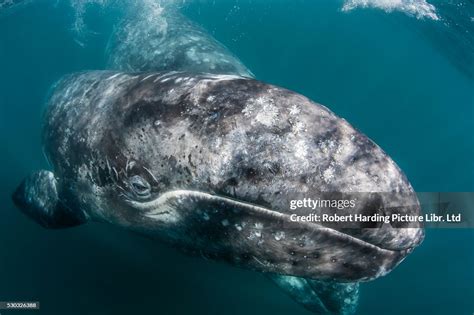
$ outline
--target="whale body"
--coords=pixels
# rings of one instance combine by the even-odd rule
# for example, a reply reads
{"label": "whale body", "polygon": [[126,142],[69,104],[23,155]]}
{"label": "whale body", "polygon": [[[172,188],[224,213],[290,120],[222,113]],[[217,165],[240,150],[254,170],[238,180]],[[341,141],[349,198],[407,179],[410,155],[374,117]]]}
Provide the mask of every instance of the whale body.
{"label": "whale body", "polygon": [[[361,199],[353,211],[361,213],[388,211],[397,203],[411,206],[395,208],[398,213],[418,214],[419,207],[413,190],[397,166],[378,146],[327,109],[294,92],[251,79],[236,76],[180,73],[129,74],[99,71],[72,75],[60,82],[49,103],[43,138],[45,150],[55,172],[42,172],[25,181],[15,194],[15,202],[28,214],[47,227],[60,227],[92,220],[104,221],[167,241],[187,251],[203,253],[209,257],[252,269],[311,278],[350,281],[373,279],[391,270],[421,241],[423,232],[415,226],[400,228],[388,226],[383,229],[363,228],[341,231],[314,223],[294,222],[290,219],[289,201],[307,196],[332,196],[334,192],[351,192],[364,187],[367,191],[398,192],[389,198],[379,197],[377,207],[372,206],[373,198]],[[36,196],[45,196],[39,203]]]}

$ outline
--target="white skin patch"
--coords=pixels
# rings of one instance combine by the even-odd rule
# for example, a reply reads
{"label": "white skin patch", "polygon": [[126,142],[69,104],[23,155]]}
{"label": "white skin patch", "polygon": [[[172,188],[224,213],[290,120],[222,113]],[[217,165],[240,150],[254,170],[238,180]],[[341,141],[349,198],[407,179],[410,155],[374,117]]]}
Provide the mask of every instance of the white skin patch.
{"label": "white skin patch", "polygon": [[289,114],[292,116],[298,116],[296,115],[300,114],[300,109],[297,105],[293,105],[289,110]]}
{"label": "white skin patch", "polygon": [[297,277],[289,276],[282,276],[287,284],[294,288],[295,289],[304,289],[305,284],[304,280],[301,279]]}
{"label": "white skin patch", "polygon": [[253,119],[251,123],[257,122],[266,126],[270,126],[274,125],[277,121],[279,113],[278,108],[274,104],[273,99],[263,96],[255,99],[251,99],[246,106],[242,111],[245,116]]}
{"label": "white skin patch", "polygon": [[208,102],[210,102],[214,101],[215,97],[216,96],[210,95],[207,99]]}
{"label": "white skin patch", "polygon": [[277,231],[279,232],[276,232],[274,236],[275,240],[279,241],[283,239],[285,239],[285,232],[281,231]]}
{"label": "white skin patch", "polygon": [[333,167],[331,166],[329,167],[323,171],[322,175],[322,179],[323,179],[325,183],[329,183],[334,179],[335,175],[335,171]]}
{"label": "white skin patch", "polygon": [[298,134],[305,131],[306,129],[306,127],[304,123],[300,121],[298,121],[292,125],[292,131],[294,134]]}
{"label": "white skin patch", "polygon": [[305,158],[308,152],[308,146],[305,140],[301,139],[294,144],[295,152],[295,156],[298,158]]}

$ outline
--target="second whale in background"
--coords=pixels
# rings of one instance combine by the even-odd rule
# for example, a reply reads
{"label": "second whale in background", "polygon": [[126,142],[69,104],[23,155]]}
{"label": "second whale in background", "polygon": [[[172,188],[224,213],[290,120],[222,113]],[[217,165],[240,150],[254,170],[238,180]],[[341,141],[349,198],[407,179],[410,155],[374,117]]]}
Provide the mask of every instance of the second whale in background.
{"label": "second whale in background", "polygon": [[212,37],[201,27],[183,16],[179,11],[165,9],[155,4],[150,5],[145,2],[142,7],[138,5],[124,21],[119,24],[109,41],[107,49],[108,64],[106,69],[132,72],[167,71],[182,71],[199,73],[232,74],[247,77],[253,77],[252,73],[223,45]]}

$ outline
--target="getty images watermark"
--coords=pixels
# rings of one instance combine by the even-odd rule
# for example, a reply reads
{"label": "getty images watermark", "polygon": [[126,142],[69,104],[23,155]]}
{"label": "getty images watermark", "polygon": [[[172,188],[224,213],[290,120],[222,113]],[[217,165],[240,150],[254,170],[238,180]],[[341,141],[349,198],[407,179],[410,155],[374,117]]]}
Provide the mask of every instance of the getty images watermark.
{"label": "getty images watermark", "polygon": [[[373,193],[329,194],[321,198],[304,198],[291,200],[289,204],[290,213],[290,220],[294,222],[309,222],[332,225],[337,224],[340,228],[378,227],[382,224],[390,224],[394,227],[415,227],[419,226],[430,227],[474,227],[474,192],[466,193],[462,192],[454,193],[426,192],[417,194],[420,204],[404,204],[404,200],[414,200],[392,193]],[[421,212],[417,211],[420,205]]]}

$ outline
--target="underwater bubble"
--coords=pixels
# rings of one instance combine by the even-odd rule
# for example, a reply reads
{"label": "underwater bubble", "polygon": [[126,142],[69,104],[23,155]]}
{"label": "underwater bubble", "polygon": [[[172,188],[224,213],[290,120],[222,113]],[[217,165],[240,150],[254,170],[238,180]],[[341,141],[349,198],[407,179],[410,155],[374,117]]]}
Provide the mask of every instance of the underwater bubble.
{"label": "underwater bubble", "polygon": [[342,11],[350,11],[357,8],[371,8],[380,9],[388,13],[396,11],[405,13],[410,16],[413,16],[419,19],[426,18],[434,20],[438,20],[440,19],[436,11],[436,7],[429,3],[425,0],[386,0],[382,1],[378,0],[346,0],[343,6]]}

